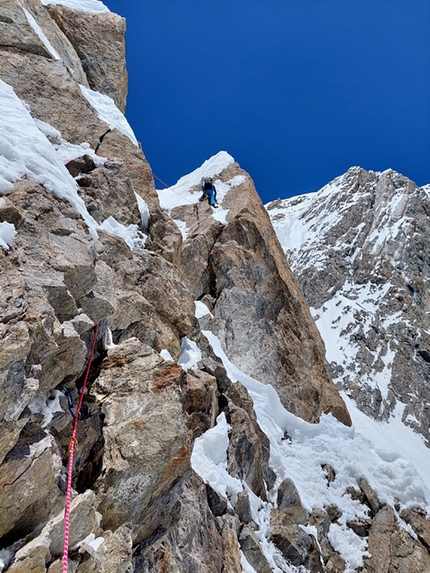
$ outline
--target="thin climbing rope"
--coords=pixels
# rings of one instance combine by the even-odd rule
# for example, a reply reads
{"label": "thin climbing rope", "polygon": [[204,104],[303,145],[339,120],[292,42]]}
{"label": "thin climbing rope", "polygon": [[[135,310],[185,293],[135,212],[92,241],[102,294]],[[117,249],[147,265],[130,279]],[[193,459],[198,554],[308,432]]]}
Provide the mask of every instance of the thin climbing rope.
{"label": "thin climbing rope", "polygon": [[[188,198],[178,193],[174,190],[167,184],[151,171],[152,170],[141,168],[143,167],[131,165],[123,162],[124,166],[129,168],[138,170],[143,172],[144,173],[149,173],[152,177],[158,181],[168,189],[170,189],[177,195],[182,199],[186,201],[191,204],[194,204],[194,202],[189,200]],[[113,159],[96,153],[97,156],[102,158],[105,159],[109,160]],[[69,159],[64,162],[67,163],[72,160],[70,159]]]}
{"label": "thin climbing rope", "polygon": [[74,456],[77,443],[76,436],[80,410],[82,405],[85,392],[91,367],[98,333],[98,323],[95,327],[93,339],[87,367],[83,385],[81,389],[78,403],[74,417],[72,436],[69,443],[68,456],[69,454],[66,492],[66,497],[64,519],[64,537],[62,563],[62,573],[68,573],[68,560],[69,538],[70,515],[72,480]]}

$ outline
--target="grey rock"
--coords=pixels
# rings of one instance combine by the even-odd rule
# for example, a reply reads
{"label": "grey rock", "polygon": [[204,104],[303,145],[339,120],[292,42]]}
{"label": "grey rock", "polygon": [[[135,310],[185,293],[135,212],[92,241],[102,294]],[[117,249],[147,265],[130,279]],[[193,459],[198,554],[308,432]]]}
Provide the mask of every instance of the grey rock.
{"label": "grey rock", "polygon": [[243,491],[238,493],[237,498],[236,505],[235,503],[234,509],[239,518],[242,523],[248,524],[253,521],[248,492]]}
{"label": "grey rock", "polygon": [[212,511],[213,515],[218,517],[226,514],[228,506],[227,500],[221,495],[217,492],[208,484],[206,484],[207,498],[209,507]]}
{"label": "grey rock", "polygon": [[323,567],[317,547],[315,538],[309,535],[287,515],[275,509],[271,513],[270,526],[270,539],[278,548],[289,563],[298,567],[302,565],[311,570],[312,573],[323,572]]}
{"label": "grey rock", "polygon": [[239,541],[241,549],[245,556],[248,562],[254,569],[258,573],[271,573],[272,569],[262,550],[261,546],[254,531],[245,525],[242,530],[239,537]]}
{"label": "grey rock", "polygon": [[292,518],[294,522],[303,525],[307,523],[307,518],[306,511],[303,506],[297,489],[294,483],[291,479],[287,478],[279,486],[277,498],[277,506],[278,510]]}
{"label": "grey rock", "polygon": [[378,420],[387,420],[400,401],[403,405],[402,422],[423,435],[430,445],[428,404],[430,400],[428,363],[426,359],[429,346],[429,308],[430,292],[427,278],[430,274],[429,259],[422,254],[429,252],[429,226],[430,198],[427,187],[420,188],[414,182],[391,170],[379,173],[354,167],[312,197],[305,196],[267,205],[274,225],[282,234],[287,222],[286,217],[294,217],[310,231],[307,242],[297,248],[290,248],[287,237],[283,236],[285,252],[317,322],[332,308],[338,309],[338,315],[330,319],[330,327],[339,341],[339,348],[353,348],[355,353],[353,362],[340,352],[330,366],[335,383],[354,399],[362,412]]}
{"label": "grey rock", "polygon": [[371,510],[373,515],[375,515],[379,512],[381,505],[377,496],[374,491],[368,483],[363,477],[359,482],[359,486],[365,497],[365,501]]}

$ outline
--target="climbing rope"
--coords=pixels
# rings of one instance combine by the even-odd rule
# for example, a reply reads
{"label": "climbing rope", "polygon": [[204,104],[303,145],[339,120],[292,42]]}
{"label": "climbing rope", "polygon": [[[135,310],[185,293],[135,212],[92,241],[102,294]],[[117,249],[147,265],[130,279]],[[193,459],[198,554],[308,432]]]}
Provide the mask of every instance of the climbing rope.
{"label": "climbing rope", "polygon": [[[124,163],[124,167],[125,166],[129,168],[139,170],[143,172],[144,173],[150,173],[152,177],[158,181],[167,188],[184,200],[191,204],[194,204],[194,202],[189,200],[188,198],[178,193],[157,176],[150,170]],[[105,159],[109,159],[110,158],[104,157]],[[99,156],[102,157],[104,156]]]}
{"label": "climbing rope", "polygon": [[64,519],[64,537],[62,563],[62,573],[68,573],[68,559],[69,537],[70,515],[72,480],[74,454],[77,449],[77,440],[76,436],[80,410],[82,405],[90,370],[92,363],[98,332],[98,323],[95,327],[93,339],[87,367],[83,385],[80,392],[79,398],[74,417],[72,436],[69,443],[68,452],[69,459],[68,465],[65,508]]}
{"label": "climbing rope", "polygon": [[[162,180],[149,169],[145,169],[141,167],[128,164],[123,162],[124,166],[129,168],[138,170],[144,173],[149,173],[152,177],[158,181],[168,189],[172,188]],[[189,200],[188,198],[181,195],[172,189],[171,189],[174,193],[184,200],[191,204],[194,204],[194,202]],[[96,153],[97,156],[103,159],[111,160],[113,159]],[[72,159],[68,159],[63,163],[68,163]]]}

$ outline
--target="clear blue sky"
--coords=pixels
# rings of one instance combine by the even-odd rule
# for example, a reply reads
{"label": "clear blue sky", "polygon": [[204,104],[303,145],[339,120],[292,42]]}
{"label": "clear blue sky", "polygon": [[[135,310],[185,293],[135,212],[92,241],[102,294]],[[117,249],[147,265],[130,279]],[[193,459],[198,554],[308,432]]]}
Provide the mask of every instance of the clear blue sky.
{"label": "clear blue sky", "polygon": [[169,184],[199,166],[204,160],[221,150],[227,150],[253,178],[263,202],[316,190],[354,165],[378,171],[392,167],[422,185],[430,182],[430,0],[102,0],[109,8],[127,19],[127,63],[129,74],[129,90],[126,114],[156,175]]}

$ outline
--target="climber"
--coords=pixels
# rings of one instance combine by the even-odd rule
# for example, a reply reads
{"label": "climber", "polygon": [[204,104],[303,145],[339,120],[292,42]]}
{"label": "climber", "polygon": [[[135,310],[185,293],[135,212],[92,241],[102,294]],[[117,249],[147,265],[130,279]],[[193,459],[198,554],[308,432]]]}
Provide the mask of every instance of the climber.
{"label": "climber", "polygon": [[202,178],[202,195],[199,200],[200,203],[207,197],[209,204],[213,207],[217,207],[216,200],[216,189],[211,178],[205,177],[207,178]]}

